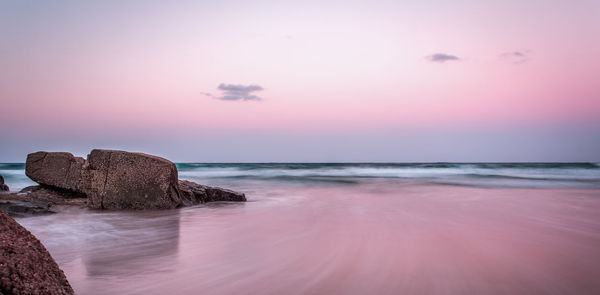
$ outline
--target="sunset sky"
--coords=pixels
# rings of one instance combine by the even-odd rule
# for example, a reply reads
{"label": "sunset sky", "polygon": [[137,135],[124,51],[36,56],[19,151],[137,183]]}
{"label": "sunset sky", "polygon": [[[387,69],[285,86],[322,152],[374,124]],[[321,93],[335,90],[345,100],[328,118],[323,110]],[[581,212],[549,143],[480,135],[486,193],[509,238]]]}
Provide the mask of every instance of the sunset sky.
{"label": "sunset sky", "polygon": [[0,162],[24,162],[26,154],[40,150],[69,151],[83,157],[93,148],[115,148],[161,155],[175,161],[222,162],[307,161],[587,161],[600,162],[600,1],[511,1],[213,1],[8,1],[0,1]]}

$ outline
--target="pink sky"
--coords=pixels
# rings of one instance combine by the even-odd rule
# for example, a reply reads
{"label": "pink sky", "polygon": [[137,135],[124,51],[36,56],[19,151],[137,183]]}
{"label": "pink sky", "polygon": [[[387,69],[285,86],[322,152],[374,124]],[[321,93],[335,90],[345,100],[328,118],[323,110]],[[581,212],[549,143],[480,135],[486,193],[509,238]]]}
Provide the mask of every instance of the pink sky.
{"label": "pink sky", "polygon": [[[321,155],[291,152],[288,159],[246,156],[240,158],[232,148],[215,142],[209,151],[202,142],[188,137],[215,134],[230,138],[227,145],[244,145],[238,134],[259,134],[271,141],[281,141],[283,149],[295,149],[287,138],[302,134],[359,135],[380,132],[428,132],[432,134],[477,133],[480,129],[514,131],[514,139],[522,137],[521,130],[552,128],[581,137],[569,138],[573,145],[539,159],[600,161],[598,141],[589,138],[600,137],[600,87],[597,80],[600,67],[600,1],[416,1],[303,1],[285,3],[268,1],[171,2],[165,3],[144,1],[85,3],[75,1],[39,2],[7,1],[0,3],[0,123],[7,143],[0,147],[0,161],[17,161],[29,151],[59,148],[75,150],[96,146],[153,150],[188,161],[254,161],[323,159]],[[265,89],[251,93],[262,99],[226,101],[216,98],[224,94],[217,88],[221,83],[245,86],[258,85]],[[178,145],[189,144],[189,150],[174,152],[143,140],[143,134],[168,138]],[[477,150],[482,137],[465,135],[465,148]],[[459,59],[436,63],[425,57],[439,52]],[[473,160],[502,160],[501,148]],[[446,158],[419,156],[418,160],[460,160],[451,154]],[[343,159],[359,154],[349,143]],[[409,152],[407,157],[387,156],[376,160],[411,160]],[[587,146],[583,157],[573,157],[581,146]],[[383,135],[374,146],[390,144]],[[88,138],[78,142],[72,138],[83,134]],[[562,142],[563,134],[555,133],[554,139]],[[529,159],[526,151],[518,159]]]}

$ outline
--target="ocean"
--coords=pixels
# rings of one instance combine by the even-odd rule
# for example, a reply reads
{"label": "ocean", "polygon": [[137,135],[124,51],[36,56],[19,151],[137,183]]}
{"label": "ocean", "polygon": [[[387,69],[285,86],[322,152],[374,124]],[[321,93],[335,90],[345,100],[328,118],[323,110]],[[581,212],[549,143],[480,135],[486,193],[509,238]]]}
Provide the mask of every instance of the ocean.
{"label": "ocean", "polygon": [[[380,179],[400,183],[411,183],[482,187],[563,188],[600,188],[600,163],[595,163],[177,163],[180,178],[204,183],[235,187],[258,183],[269,185],[340,184],[358,184]],[[19,190],[27,186],[36,185],[24,173],[25,163],[0,163],[0,172],[13,190]]]}
{"label": "ocean", "polygon": [[[297,294],[600,294],[600,182],[600,165],[596,163],[213,163],[178,163],[179,178],[232,189],[246,193],[247,203],[217,203],[164,211],[99,211],[71,208],[57,214],[16,219],[41,240],[64,271],[78,294]],[[0,164],[0,173],[13,191],[35,184],[24,175],[24,164]]]}

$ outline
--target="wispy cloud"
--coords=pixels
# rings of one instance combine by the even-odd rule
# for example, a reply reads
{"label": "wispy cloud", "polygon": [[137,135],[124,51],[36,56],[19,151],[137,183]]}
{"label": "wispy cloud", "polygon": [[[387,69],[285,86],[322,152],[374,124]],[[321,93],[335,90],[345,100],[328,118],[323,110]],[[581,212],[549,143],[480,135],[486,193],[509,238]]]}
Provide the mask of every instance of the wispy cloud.
{"label": "wispy cloud", "polygon": [[460,60],[460,58],[454,55],[447,54],[443,53],[436,53],[425,57],[427,58],[426,59],[432,62],[443,63],[449,61],[456,61]]}
{"label": "wispy cloud", "polygon": [[234,101],[241,100],[261,100],[262,98],[252,93],[262,91],[264,88],[258,85],[251,84],[246,86],[238,84],[229,84],[221,83],[217,89],[221,91],[221,95],[217,96],[210,93],[201,93],[207,96],[222,100]]}
{"label": "wispy cloud", "polygon": [[515,51],[500,53],[499,58],[508,62],[510,62],[514,64],[521,64],[530,61],[533,51],[529,50],[522,50],[518,51]]}

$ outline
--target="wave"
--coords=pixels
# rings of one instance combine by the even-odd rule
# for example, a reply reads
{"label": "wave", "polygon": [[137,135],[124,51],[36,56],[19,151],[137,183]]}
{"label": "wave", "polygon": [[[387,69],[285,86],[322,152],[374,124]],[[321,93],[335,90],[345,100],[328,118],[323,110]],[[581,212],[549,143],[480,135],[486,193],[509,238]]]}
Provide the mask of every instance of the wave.
{"label": "wave", "polygon": [[600,169],[600,163],[579,162],[569,163],[547,163],[543,162],[539,163],[450,163],[440,162],[438,163],[176,163],[178,169],[182,170],[204,168],[235,168],[243,170],[280,169],[293,170],[312,169],[335,168],[364,167],[377,168],[475,168],[488,169],[509,168],[532,169]]}
{"label": "wave", "polygon": [[[600,188],[600,165],[596,163],[176,163],[180,178],[215,184],[231,185],[240,182],[259,181],[266,185],[272,185],[279,183],[353,185],[380,179],[391,181],[416,181],[420,183],[467,186],[502,187],[585,187]],[[24,171],[25,163],[0,163],[0,170],[11,190],[35,184],[26,177]]]}
{"label": "wave", "polygon": [[600,168],[596,164],[588,163],[517,164],[452,164],[446,165],[414,164],[284,164],[186,164],[176,164],[180,173],[186,173],[209,177],[271,177],[282,176],[315,177],[401,178],[441,177],[456,176],[486,178],[518,178],[537,179],[541,180],[563,178],[567,179],[590,178],[594,179],[600,176]]}
{"label": "wave", "polygon": [[468,186],[501,187],[589,187],[600,188],[600,166],[596,163],[255,163],[181,163],[177,164],[181,177],[193,179],[251,180],[297,182],[326,182],[344,184],[356,184],[374,179],[403,180],[416,180],[422,183]]}
{"label": "wave", "polygon": [[25,163],[0,163],[0,170],[24,170],[25,168]]}

